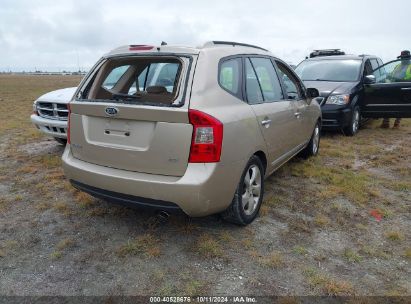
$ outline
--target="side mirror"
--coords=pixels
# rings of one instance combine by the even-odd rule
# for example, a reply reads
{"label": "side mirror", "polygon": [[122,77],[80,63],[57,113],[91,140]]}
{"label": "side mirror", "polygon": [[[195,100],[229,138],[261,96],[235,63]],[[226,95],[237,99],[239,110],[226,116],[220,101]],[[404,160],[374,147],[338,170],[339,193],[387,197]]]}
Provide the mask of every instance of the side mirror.
{"label": "side mirror", "polygon": [[364,77],[364,84],[372,84],[376,83],[376,77],[373,75],[368,75]]}
{"label": "side mirror", "polygon": [[320,96],[319,91],[315,88],[308,88],[306,89],[307,97],[311,98],[315,98]]}

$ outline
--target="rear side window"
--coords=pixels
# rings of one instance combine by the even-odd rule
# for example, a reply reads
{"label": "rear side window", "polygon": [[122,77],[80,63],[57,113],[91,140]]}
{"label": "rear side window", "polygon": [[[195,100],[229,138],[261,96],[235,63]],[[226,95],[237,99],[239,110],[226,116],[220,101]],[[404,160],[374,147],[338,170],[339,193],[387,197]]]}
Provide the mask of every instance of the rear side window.
{"label": "rear side window", "polygon": [[180,80],[183,66],[183,59],[175,57],[156,56],[158,57],[117,57],[111,58],[102,64],[85,91],[86,96],[82,96],[82,99],[97,101],[106,101],[122,103],[165,105],[172,105],[179,93]]}
{"label": "rear side window", "polygon": [[102,86],[106,89],[110,90],[111,89],[117,84],[120,79],[124,74],[130,66],[128,65],[123,65],[113,69],[104,81]]}
{"label": "rear side window", "polygon": [[280,83],[277,75],[271,60],[267,58],[251,58],[251,61],[257,76],[263,95],[265,101],[277,101],[283,99],[283,95]]}
{"label": "rear side window", "polygon": [[247,99],[248,103],[253,104],[260,103],[264,101],[262,93],[258,79],[254,69],[249,59],[247,57],[245,66],[246,72],[246,81],[245,86]]}
{"label": "rear side window", "polygon": [[234,58],[225,61],[220,65],[219,72],[219,82],[222,87],[231,93],[235,95],[239,95],[240,84],[241,58]]}

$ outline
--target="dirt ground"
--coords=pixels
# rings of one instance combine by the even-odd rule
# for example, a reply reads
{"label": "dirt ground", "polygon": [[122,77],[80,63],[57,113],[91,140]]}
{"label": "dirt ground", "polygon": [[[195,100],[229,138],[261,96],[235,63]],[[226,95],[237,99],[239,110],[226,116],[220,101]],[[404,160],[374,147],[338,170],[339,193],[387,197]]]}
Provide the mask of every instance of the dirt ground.
{"label": "dirt ground", "polygon": [[246,228],[225,223],[217,216],[190,219],[182,215],[171,216],[168,221],[162,222],[150,212],[115,206],[74,190],[65,179],[61,166],[62,146],[39,133],[29,122],[33,99],[48,91],[78,84],[80,78],[69,76],[24,76],[0,75],[0,228],[0,295],[245,295],[411,295],[411,216],[411,120],[404,120],[400,130],[385,130],[378,128],[380,121],[372,121],[364,126],[356,137],[346,137],[338,133],[327,133],[322,136],[319,156],[308,160],[295,159],[266,180],[266,193],[260,217]]}

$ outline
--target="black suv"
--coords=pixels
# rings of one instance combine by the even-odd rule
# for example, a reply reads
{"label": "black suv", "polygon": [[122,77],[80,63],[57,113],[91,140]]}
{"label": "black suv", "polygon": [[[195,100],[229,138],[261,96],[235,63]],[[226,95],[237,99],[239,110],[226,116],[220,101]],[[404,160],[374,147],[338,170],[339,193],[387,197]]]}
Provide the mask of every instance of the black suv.
{"label": "black suv", "polygon": [[[298,65],[295,71],[303,81],[306,87],[310,87],[317,88],[320,93],[322,113],[322,127],[325,129],[339,129],[348,135],[353,135],[357,133],[361,120],[361,105],[364,98],[364,84],[365,76],[372,75],[372,71],[383,65],[382,60],[378,57],[367,55],[332,55],[328,49],[323,55],[320,51],[316,51],[315,55],[310,58],[305,60]],[[344,53],[338,50],[339,53]]]}

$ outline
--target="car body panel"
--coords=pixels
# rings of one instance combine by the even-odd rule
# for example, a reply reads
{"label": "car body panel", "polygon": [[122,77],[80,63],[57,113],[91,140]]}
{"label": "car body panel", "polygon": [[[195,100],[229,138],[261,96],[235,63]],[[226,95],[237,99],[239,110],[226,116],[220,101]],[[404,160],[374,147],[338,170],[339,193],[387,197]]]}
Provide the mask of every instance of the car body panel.
{"label": "car body panel", "polygon": [[[273,113],[279,110],[286,112],[288,117],[282,117],[282,114],[273,114],[273,133],[269,145],[261,131],[258,115],[251,105],[223,89],[218,83],[219,63],[221,59],[231,56],[241,56],[245,54],[271,56],[269,52],[254,48],[240,46],[236,47],[215,46],[202,48],[188,52],[186,48],[162,47],[157,55],[145,51],[146,56],[160,56],[163,51],[170,56],[190,55],[193,62],[187,71],[186,94],[181,103],[170,106],[159,106],[88,101],[77,99],[93,74],[93,69],[97,70],[102,61],[95,66],[82,82],[71,105],[71,144],[67,145],[63,157],[63,163],[65,174],[69,179],[91,187],[132,196],[170,202],[177,205],[190,216],[201,216],[223,211],[230,205],[246,164],[254,154],[265,155],[268,160],[265,177],[305,147],[317,122],[322,116],[318,103],[307,100],[297,102],[293,101],[269,105],[265,104],[260,114],[272,107]],[[223,139],[220,161],[215,163],[188,163],[193,128],[188,117],[188,109],[205,112],[223,124]],[[109,107],[116,107],[116,115],[110,117],[105,110]],[[303,111],[305,119],[299,120],[294,114],[298,110]],[[109,54],[105,57],[124,55],[125,49]],[[304,140],[294,138],[296,133],[306,134]],[[283,123],[290,127],[284,127]]]}
{"label": "car body panel", "polygon": [[[377,81],[376,83],[365,85],[364,101],[362,105],[362,112],[365,117],[379,118],[384,117],[388,118],[392,117],[399,118],[411,118],[411,79],[407,80],[396,79],[392,80],[390,78],[390,73],[387,73],[386,69],[390,70],[390,68],[401,65],[401,59],[388,62],[373,71],[373,76],[375,76]],[[408,62],[408,66],[411,66],[411,61],[409,58]]]}
{"label": "car body panel", "polygon": [[77,89],[77,87],[70,87],[49,92],[41,96],[34,102],[33,107],[34,112],[30,117],[31,122],[42,132],[50,136],[65,139],[67,138],[67,120],[61,120],[56,117],[50,116],[43,116],[41,112],[40,114],[37,110],[38,103],[48,103],[52,106],[57,107],[57,105],[67,105],[73,97],[73,96]]}
{"label": "car body panel", "polygon": [[[324,100],[321,105],[322,115],[322,127],[325,129],[336,129],[340,130],[346,128],[351,124],[352,114],[355,107],[358,106],[363,110],[364,96],[364,89],[363,78],[365,71],[366,61],[372,59],[379,59],[378,57],[365,55],[356,56],[354,55],[340,55],[336,56],[317,57],[307,60],[309,61],[326,60],[362,60],[360,71],[358,77],[355,81],[346,82],[334,81],[323,81],[303,80],[305,86],[310,87],[317,88]],[[349,95],[350,101],[348,104],[344,105],[326,104],[326,99],[333,95]]]}

